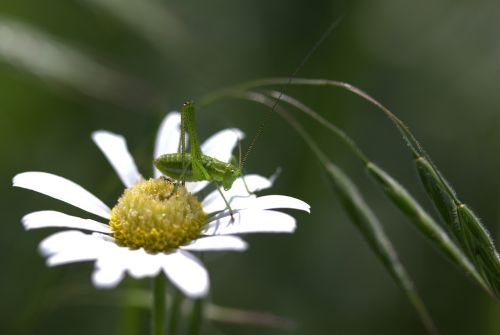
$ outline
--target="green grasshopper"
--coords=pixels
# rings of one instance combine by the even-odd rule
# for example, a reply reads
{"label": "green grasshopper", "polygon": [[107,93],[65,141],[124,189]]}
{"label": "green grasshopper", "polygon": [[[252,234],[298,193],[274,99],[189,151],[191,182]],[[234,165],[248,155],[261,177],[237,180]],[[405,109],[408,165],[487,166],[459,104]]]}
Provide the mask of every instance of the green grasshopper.
{"label": "green grasshopper", "polygon": [[[197,131],[195,125],[195,111],[193,102],[185,102],[181,108],[181,131],[179,147],[180,152],[176,153],[162,155],[154,160],[155,167],[164,174],[176,180],[187,181],[212,181],[221,195],[232,217],[233,212],[227,200],[220,189],[219,184],[220,182],[226,191],[230,189],[235,180],[242,175],[240,166],[235,166],[235,159],[233,158],[227,163],[203,154],[198,140]],[[190,153],[186,153],[185,145],[186,129],[189,135]]]}
{"label": "green grasshopper", "polygon": [[[260,127],[244,158],[239,160],[239,166],[236,166],[234,157],[227,163],[203,154],[198,139],[195,125],[194,106],[192,102],[186,102],[181,109],[181,134],[180,139],[179,152],[174,154],[165,154],[155,159],[154,163],[157,169],[167,176],[182,182],[187,181],[212,181],[223,199],[232,217],[233,217],[233,212],[227,200],[221,190],[218,183],[221,183],[225,191],[229,190],[236,179],[241,176],[247,192],[251,194],[242,174],[242,168],[247,157],[253,146],[263,129],[263,123]],[[301,62],[289,78],[288,83],[284,86],[287,87],[291,83],[294,76],[299,71],[309,58],[338,24],[341,20],[335,20],[328,28]],[[189,133],[190,153],[186,153],[185,146],[186,129]],[[275,101],[271,109],[274,111],[281,100],[281,94]]]}

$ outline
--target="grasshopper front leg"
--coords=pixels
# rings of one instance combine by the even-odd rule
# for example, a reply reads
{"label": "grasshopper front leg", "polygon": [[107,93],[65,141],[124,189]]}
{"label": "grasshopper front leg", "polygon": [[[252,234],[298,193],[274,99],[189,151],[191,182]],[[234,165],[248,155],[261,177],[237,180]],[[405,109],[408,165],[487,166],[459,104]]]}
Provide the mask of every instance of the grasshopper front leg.
{"label": "grasshopper front leg", "polygon": [[212,181],[223,200],[230,214],[231,218],[231,223],[234,222],[234,213],[228,201],[220,188],[220,186],[211,176],[208,172],[199,161],[193,159],[192,163],[193,175],[198,174],[201,176],[206,180]]}

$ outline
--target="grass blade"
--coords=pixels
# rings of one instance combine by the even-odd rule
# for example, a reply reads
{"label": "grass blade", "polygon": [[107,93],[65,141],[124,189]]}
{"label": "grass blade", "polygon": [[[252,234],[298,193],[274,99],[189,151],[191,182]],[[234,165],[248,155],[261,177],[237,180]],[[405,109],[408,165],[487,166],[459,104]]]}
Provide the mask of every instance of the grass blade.
{"label": "grass blade", "polygon": [[425,236],[455,264],[467,274],[472,276],[487,293],[491,294],[489,287],[484,281],[475,268],[454,242],[450,239],[448,235],[408,192],[402,185],[370,160],[347,134],[324,118],[312,109],[294,98],[281,92],[271,91],[269,95],[275,99],[288,103],[312,118],[332,132],[342,140],[353,152],[363,164],[368,173],[382,186],[384,191],[389,198],[409,219],[421,233]]}
{"label": "grass blade", "polygon": [[101,64],[82,51],[70,46],[39,30],[24,23],[4,17],[0,17],[0,58],[17,67],[51,82],[56,82],[72,88],[92,97],[126,105],[145,105],[152,95],[147,90],[146,85],[126,75]]}
{"label": "grass blade", "polygon": [[105,10],[119,19],[141,35],[166,54],[170,54],[176,50],[184,48],[179,48],[179,44],[185,43],[187,39],[186,28],[178,18],[161,2],[153,0],[144,0],[140,1],[130,0],[83,0],[90,6],[94,7],[98,10]]}
{"label": "grass blade", "polygon": [[466,256],[464,254],[449,237],[448,235],[408,192],[408,191],[388,174],[373,163],[369,163],[366,167],[368,172],[374,177],[376,181],[382,185],[385,193],[400,210],[413,222],[417,229],[421,232],[439,248],[449,259],[466,273],[472,276],[487,293],[492,294],[488,285],[487,285]]}
{"label": "grass blade", "polygon": [[482,276],[487,280],[490,285],[495,291],[496,296],[500,297],[500,262],[498,261],[499,257],[488,231],[479,223],[479,219],[468,206],[463,204],[457,207],[458,221],[463,232],[463,248],[467,251],[465,252],[474,256],[473,261],[477,264]]}
{"label": "grass blade", "polygon": [[430,199],[431,199],[438,211],[464,252],[471,260],[482,277],[494,293],[498,299],[500,296],[500,258],[494,244],[492,239],[487,230],[481,223],[479,219],[468,206],[460,202],[452,188],[440,174],[439,172],[426,157],[419,157],[416,161],[417,171]]}
{"label": "grass blade", "polygon": [[427,156],[420,156],[415,161],[419,176],[429,197],[435,206],[465,254],[466,254],[473,263],[478,271],[494,293],[497,298],[500,298],[500,257],[495,247],[495,245],[488,231],[482,224],[478,217],[472,211],[468,206],[460,201],[450,185],[428,158]]}
{"label": "grass blade", "polygon": [[405,293],[412,303],[429,333],[434,334],[438,333],[436,328],[417,292],[412,281],[398,258],[393,246],[383,229],[379,221],[375,215],[365,202],[356,187],[344,173],[339,168],[332,164],[327,164],[326,168],[331,181],[334,187],[337,191],[346,210],[354,223],[361,232],[372,249],[376,254],[392,277]]}
{"label": "grass blade", "polygon": [[312,138],[296,120],[285,110],[278,105],[270,98],[263,94],[254,92],[247,92],[241,96],[248,100],[260,103],[274,110],[297,131],[315,154],[327,172],[330,180],[333,186],[339,195],[343,206],[353,222],[360,231],[370,247],[381,261],[388,272],[407,296],[417,313],[426,329],[429,334],[439,334],[425,306],[419,296],[410,277],[401,263],[393,246],[383,229],[382,226],[373,212],[366,203],[355,185],[340,168],[333,164],[319,148]]}
{"label": "grass blade", "polygon": [[459,240],[457,236],[458,228],[456,197],[454,192],[447,184],[442,182],[432,165],[426,158],[422,157],[415,160],[417,171],[426,191],[440,214],[448,225],[449,230],[457,240]]}
{"label": "grass blade", "polygon": [[476,216],[472,213],[464,203],[460,201],[453,190],[426,153],[407,126],[386,107],[362,90],[345,82],[324,79],[288,78],[268,78],[245,83],[217,91],[207,96],[202,100],[203,104],[208,104],[228,96],[235,96],[240,95],[244,92],[258,87],[289,84],[315,86],[330,86],[346,90],[369,102],[383,112],[397,128],[414,156],[417,170],[428,196],[437,208],[443,219],[464,253],[475,266],[477,271],[495,294],[500,299],[500,258],[494,243],[487,230]]}

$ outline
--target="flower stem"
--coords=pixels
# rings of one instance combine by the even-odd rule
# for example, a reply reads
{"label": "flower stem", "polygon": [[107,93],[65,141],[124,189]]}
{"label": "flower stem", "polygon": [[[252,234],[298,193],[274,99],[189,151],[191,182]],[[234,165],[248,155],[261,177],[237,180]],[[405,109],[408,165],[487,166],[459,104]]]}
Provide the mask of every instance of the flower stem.
{"label": "flower stem", "polygon": [[202,299],[204,298],[194,299],[191,314],[189,322],[187,334],[190,335],[196,335],[200,334],[201,327],[203,315],[203,305],[204,299]]}
{"label": "flower stem", "polygon": [[151,335],[166,335],[165,331],[166,301],[166,278],[162,271],[153,279],[153,294],[152,317],[152,330]]}
{"label": "flower stem", "polygon": [[169,323],[167,329],[168,327],[168,334],[176,334],[178,330],[180,322],[179,323],[180,313],[180,309],[183,298],[183,296],[180,291],[173,287],[172,297],[172,301],[171,305],[169,309]]}

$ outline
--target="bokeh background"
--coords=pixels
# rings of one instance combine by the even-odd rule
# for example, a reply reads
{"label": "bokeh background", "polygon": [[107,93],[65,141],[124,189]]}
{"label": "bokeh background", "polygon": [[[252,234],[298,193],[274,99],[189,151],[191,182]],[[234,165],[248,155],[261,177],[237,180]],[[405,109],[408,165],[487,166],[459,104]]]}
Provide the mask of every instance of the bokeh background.
{"label": "bokeh background", "polygon": [[[364,89],[405,120],[465,201],[475,209],[494,236],[499,236],[500,60],[500,6],[498,1],[391,0],[369,1],[218,1],[103,0],[57,1],[1,0],[0,5],[0,168],[2,228],[0,236],[0,334],[130,334],[147,332],[148,311],[116,305],[108,292],[94,289],[90,282],[91,264],[80,264],[48,269],[36,249],[39,242],[49,230],[24,232],[19,219],[32,210],[55,209],[78,215],[82,212],[34,192],[11,188],[11,178],[21,171],[36,170],[60,174],[84,186],[112,206],[122,190],[120,182],[90,139],[92,130],[105,129],[125,135],[142,173],[149,176],[154,135],[162,117],[188,99],[197,99],[221,87],[262,77],[289,76],[332,21],[342,18],[338,26],[299,72],[298,76],[344,80]],[[296,321],[293,331],[212,322],[205,326],[203,334],[420,334],[424,332],[414,311],[344,213],[313,154],[288,125],[260,105],[227,99],[198,112],[198,128],[203,139],[223,127],[234,126],[246,131],[245,149],[263,121],[265,128],[248,160],[247,170],[269,176],[280,166],[283,170],[271,193],[299,196],[313,206],[311,215],[295,213],[300,227],[291,236],[248,236],[252,249],[242,254],[226,254],[206,259],[212,278],[211,300],[223,306],[268,311]],[[295,114],[334,161],[353,177],[380,218],[442,333],[447,334],[500,334],[500,308],[420,236],[365,175],[358,161],[335,137],[301,115]],[[396,177],[431,210],[419,184],[408,151],[392,125],[370,105],[351,94],[330,88],[290,88],[286,89],[348,132],[371,158]],[[148,288],[149,282],[126,280],[119,289]]]}

